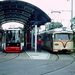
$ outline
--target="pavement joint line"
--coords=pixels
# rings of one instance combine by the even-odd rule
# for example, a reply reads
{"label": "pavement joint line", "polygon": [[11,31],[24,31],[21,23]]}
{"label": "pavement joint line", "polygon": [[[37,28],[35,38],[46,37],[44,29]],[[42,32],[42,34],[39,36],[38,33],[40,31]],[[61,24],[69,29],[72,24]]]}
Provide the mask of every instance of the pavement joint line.
{"label": "pavement joint line", "polygon": [[33,58],[27,51],[26,53],[32,60]]}
{"label": "pavement joint line", "polygon": [[50,57],[50,53],[46,52],[42,53],[43,52],[26,52],[31,59],[44,59],[48,60]]}

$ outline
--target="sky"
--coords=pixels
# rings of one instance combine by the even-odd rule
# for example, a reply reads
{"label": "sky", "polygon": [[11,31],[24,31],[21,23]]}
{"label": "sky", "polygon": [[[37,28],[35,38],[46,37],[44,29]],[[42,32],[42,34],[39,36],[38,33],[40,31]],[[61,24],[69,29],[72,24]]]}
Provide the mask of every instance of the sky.
{"label": "sky", "polygon": [[[20,1],[24,1],[34,5],[38,7],[42,10],[52,19],[53,19],[53,21],[61,22],[64,26],[69,27],[71,23],[70,24],[71,16],[71,0],[22,0]],[[75,15],[74,5],[73,8],[73,18]],[[75,0],[73,0],[73,5],[75,4]],[[55,12],[54,11],[59,11],[62,13]],[[53,11],[53,13],[51,13],[52,11]]]}
{"label": "sky", "polygon": [[13,28],[22,27],[23,27],[23,24],[22,24],[15,22],[8,22],[10,23],[6,23],[2,25],[3,29]]}
{"label": "sky", "polygon": [[[25,0],[25,1],[30,3],[34,5],[39,7],[41,9],[47,14],[48,14],[51,19],[53,19],[53,21],[57,21],[62,23],[63,25],[67,27],[68,26],[70,26],[71,14],[71,0]],[[74,5],[73,8],[73,18],[75,15]],[[53,11],[60,11],[61,13],[56,12],[50,13]],[[75,0],[73,0],[73,5],[75,4]]]}

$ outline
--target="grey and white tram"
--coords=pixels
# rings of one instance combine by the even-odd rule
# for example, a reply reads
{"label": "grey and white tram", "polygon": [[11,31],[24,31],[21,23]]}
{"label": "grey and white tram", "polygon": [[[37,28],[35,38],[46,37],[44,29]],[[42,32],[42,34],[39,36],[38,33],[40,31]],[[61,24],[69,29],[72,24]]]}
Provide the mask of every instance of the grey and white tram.
{"label": "grey and white tram", "polygon": [[3,49],[4,47],[4,52],[21,52],[22,51],[21,44],[21,37],[20,33],[21,33],[20,29],[7,29],[6,31],[5,29],[4,38],[4,42]]}
{"label": "grey and white tram", "polygon": [[40,33],[40,34],[42,38],[42,47],[45,49],[52,50],[50,51],[57,52],[61,51],[72,52],[73,50],[73,34],[72,30],[60,28],[56,28],[58,29],[55,29],[43,32],[44,33]]}

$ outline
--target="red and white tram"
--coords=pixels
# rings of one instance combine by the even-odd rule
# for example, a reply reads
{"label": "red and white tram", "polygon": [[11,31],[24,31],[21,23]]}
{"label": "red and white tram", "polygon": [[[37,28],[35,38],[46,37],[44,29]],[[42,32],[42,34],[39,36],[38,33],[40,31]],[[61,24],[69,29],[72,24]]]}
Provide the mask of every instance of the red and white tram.
{"label": "red and white tram", "polygon": [[73,34],[72,30],[60,28],[56,28],[58,29],[55,29],[43,32],[44,33],[40,33],[40,34],[42,38],[42,47],[45,49],[52,50],[50,51],[56,52],[63,51],[68,52],[72,52],[73,50]]}
{"label": "red and white tram", "polygon": [[20,33],[21,33],[20,29],[7,29],[6,31],[5,29],[4,38],[4,42],[3,46],[4,50],[3,48],[4,52],[21,52],[22,51],[21,44],[21,37]]}

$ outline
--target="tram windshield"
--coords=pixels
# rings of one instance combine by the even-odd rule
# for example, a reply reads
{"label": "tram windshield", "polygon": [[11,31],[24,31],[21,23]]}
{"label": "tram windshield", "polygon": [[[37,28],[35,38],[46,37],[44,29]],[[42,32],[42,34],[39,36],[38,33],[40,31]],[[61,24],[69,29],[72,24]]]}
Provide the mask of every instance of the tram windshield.
{"label": "tram windshield", "polygon": [[54,35],[54,40],[73,40],[73,34],[69,33],[58,33]]}
{"label": "tram windshield", "polygon": [[6,43],[19,43],[20,41],[20,30],[7,30],[6,33]]}

